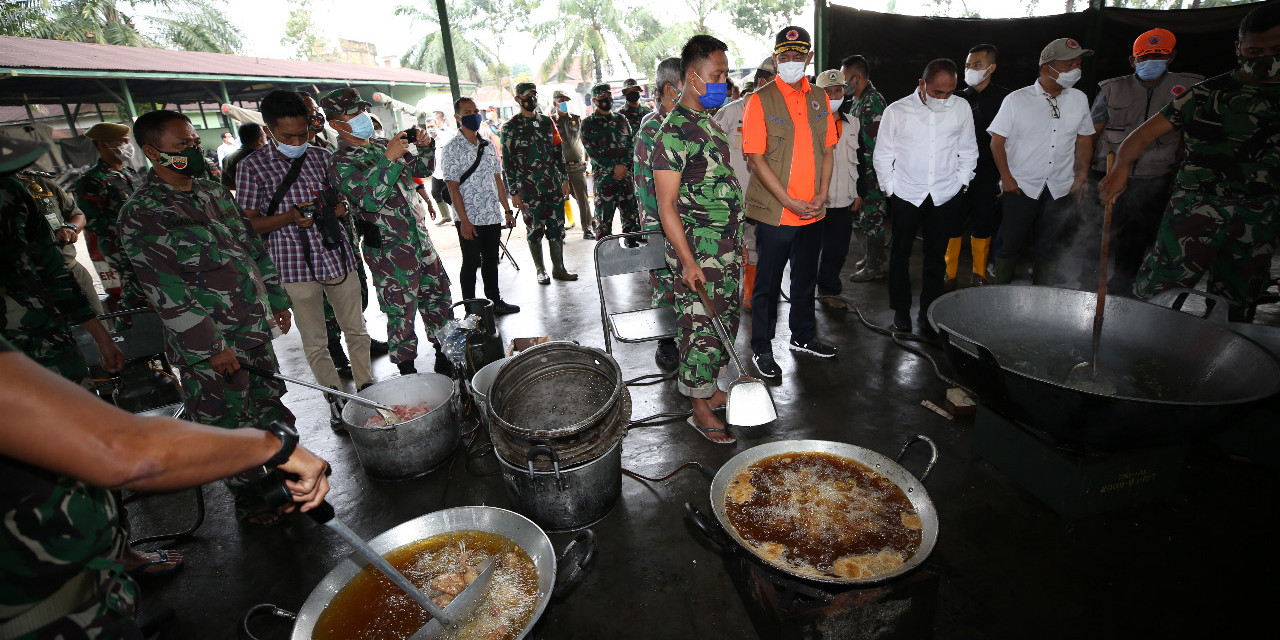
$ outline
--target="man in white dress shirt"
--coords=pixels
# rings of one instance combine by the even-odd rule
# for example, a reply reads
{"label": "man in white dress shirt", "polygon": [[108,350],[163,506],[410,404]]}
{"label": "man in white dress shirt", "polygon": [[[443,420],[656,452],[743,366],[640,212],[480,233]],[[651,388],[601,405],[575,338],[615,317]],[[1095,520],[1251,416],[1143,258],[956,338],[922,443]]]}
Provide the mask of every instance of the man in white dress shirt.
{"label": "man in white dress shirt", "polygon": [[1051,284],[1073,205],[1084,193],[1092,150],[1094,130],[1086,95],[1072,87],[1080,78],[1083,57],[1093,55],[1093,50],[1083,49],[1074,39],[1060,38],[1046,46],[1040,56],[1040,77],[1035,84],[1009,93],[987,131],[992,134],[991,150],[1001,177],[1003,218],[1000,229],[1001,245],[995,250],[995,284],[1011,283],[1019,254],[1028,239],[1034,232],[1035,250],[1034,284]]}
{"label": "man in white dress shirt", "polygon": [[974,175],[978,155],[971,110],[963,100],[952,96],[958,81],[958,68],[952,60],[937,59],[927,65],[915,92],[889,105],[882,116],[873,159],[873,166],[881,189],[889,198],[888,204],[893,233],[889,273],[890,307],[895,311],[894,330],[906,332],[913,330],[910,317],[912,298],[909,262],[917,231],[923,231],[923,278],[918,319],[922,332],[931,332],[926,316],[929,306],[943,291],[945,272],[945,254],[948,237],[946,222],[957,214],[963,202],[961,194]]}

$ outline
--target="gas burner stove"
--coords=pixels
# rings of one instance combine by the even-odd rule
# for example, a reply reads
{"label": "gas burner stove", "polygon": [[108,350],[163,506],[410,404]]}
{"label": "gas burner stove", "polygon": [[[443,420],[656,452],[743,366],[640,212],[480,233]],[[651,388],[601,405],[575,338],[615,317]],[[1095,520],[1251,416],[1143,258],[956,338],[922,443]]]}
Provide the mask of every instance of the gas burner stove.
{"label": "gas burner stove", "polygon": [[765,640],[913,640],[931,637],[937,608],[938,572],[928,560],[914,571],[888,581],[868,586],[845,586],[800,579],[786,575],[768,566],[738,546],[715,521],[686,506],[687,514],[698,529],[721,550],[726,569],[747,610],[758,637]]}

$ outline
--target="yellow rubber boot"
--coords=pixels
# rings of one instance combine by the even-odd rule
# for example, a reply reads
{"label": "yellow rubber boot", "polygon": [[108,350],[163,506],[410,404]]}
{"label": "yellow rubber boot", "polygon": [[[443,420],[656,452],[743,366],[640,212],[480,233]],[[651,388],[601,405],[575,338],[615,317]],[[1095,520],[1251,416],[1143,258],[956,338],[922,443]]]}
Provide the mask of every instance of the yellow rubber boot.
{"label": "yellow rubber boot", "polygon": [[742,301],[742,306],[747,309],[751,309],[751,299],[754,287],[754,281],[756,273],[756,266],[748,264],[744,266],[744,273],[742,287],[743,296]]}
{"label": "yellow rubber boot", "polygon": [[958,261],[962,246],[963,237],[956,237],[949,239],[945,256],[946,274],[947,279],[956,279],[958,272]]}
{"label": "yellow rubber boot", "polygon": [[987,261],[989,254],[991,239],[971,237],[970,239],[973,267],[973,271],[979,282],[985,282]]}

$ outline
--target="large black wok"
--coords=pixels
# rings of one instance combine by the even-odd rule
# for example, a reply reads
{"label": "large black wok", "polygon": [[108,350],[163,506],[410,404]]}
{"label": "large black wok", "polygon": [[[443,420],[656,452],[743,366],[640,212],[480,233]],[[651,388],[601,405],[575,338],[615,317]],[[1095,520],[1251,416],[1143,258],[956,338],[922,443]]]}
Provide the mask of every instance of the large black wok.
{"label": "large black wok", "polygon": [[1063,385],[1072,366],[1090,359],[1095,293],[1038,286],[994,286],[957,290],[936,300],[929,310],[930,323],[943,337],[945,351],[959,379],[979,395],[983,403],[1003,415],[1067,442],[1086,444],[1102,450],[1174,442],[1227,424],[1258,402],[1280,391],[1280,363],[1263,348],[1227,329],[1227,325],[1150,303],[1119,297],[1108,297],[1098,362],[1121,375],[1116,396],[1101,395]]}

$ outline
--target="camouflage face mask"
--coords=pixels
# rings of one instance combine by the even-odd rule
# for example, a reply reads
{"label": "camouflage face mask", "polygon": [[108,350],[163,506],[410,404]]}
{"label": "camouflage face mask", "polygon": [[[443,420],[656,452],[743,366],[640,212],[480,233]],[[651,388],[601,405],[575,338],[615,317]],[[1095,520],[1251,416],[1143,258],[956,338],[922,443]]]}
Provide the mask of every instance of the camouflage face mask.
{"label": "camouflage face mask", "polygon": [[1241,68],[1246,74],[1255,79],[1262,81],[1267,81],[1276,79],[1280,74],[1280,55],[1272,55],[1253,58],[1248,58],[1240,57]]}

